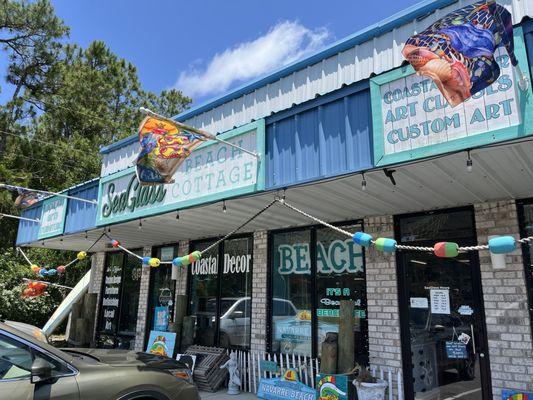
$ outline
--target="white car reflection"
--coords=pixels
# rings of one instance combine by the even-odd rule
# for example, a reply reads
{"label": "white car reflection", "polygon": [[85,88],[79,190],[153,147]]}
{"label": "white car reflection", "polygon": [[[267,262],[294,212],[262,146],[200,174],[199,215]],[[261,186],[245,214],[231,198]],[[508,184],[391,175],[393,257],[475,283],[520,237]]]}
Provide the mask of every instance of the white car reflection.
{"label": "white car reflection", "polygon": [[[225,297],[220,299],[220,321],[219,325],[220,335],[220,347],[228,348],[234,346],[240,346],[247,347],[250,343],[250,335],[251,297]],[[298,311],[291,301],[283,299],[274,298],[272,312],[274,323],[288,318],[292,320],[297,316]],[[215,314],[216,299],[210,299],[206,308]],[[215,316],[211,316],[212,323],[215,323]]]}

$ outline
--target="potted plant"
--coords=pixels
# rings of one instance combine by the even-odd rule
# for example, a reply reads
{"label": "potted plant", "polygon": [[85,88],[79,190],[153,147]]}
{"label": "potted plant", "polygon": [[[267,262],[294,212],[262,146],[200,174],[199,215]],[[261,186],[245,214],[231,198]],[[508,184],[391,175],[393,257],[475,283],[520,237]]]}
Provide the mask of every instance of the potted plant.
{"label": "potted plant", "polygon": [[387,386],[387,382],[383,380],[375,378],[368,369],[361,369],[357,377],[353,382],[357,390],[358,400],[385,400],[385,393]]}

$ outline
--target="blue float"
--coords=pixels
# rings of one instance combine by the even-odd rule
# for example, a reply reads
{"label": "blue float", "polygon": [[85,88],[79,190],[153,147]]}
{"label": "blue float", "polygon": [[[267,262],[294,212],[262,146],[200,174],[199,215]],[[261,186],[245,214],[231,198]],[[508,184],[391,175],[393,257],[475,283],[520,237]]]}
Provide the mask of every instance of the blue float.
{"label": "blue float", "polygon": [[493,254],[504,254],[512,252],[516,249],[516,241],[514,237],[510,236],[501,236],[490,239],[488,243],[489,249]]}
{"label": "blue float", "polygon": [[39,270],[39,275],[46,276],[48,273],[48,271],[44,268],[43,268]]}
{"label": "blue float", "polygon": [[52,276],[56,275],[57,274],[57,270],[55,269],[50,269],[47,271],[47,275]]}
{"label": "blue float", "polygon": [[364,247],[368,247],[371,245],[372,237],[372,236],[366,233],[362,232],[356,232],[352,237],[352,238],[355,243],[360,245]]}
{"label": "blue float", "polygon": [[173,259],[172,264],[177,267],[179,267],[183,264],[182,263],[181,257],[177,257]]}
{"label": "blue float", "polygon": [[151,258],[152,257],[143,257],[142,260],[142,264],[145,266],[149,266],[149,262]]}

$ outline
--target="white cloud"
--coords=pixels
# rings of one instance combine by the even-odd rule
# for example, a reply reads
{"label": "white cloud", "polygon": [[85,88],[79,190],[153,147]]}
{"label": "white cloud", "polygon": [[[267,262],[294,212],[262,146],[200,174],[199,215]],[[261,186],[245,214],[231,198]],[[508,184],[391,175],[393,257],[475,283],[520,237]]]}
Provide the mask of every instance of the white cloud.
{"label": "white cloud", "polygon": [[225,91],[235,83],[253,79],[299,59],[322,48],[331,35],[327,28],[322,27],[312,30],[295,21],[285,21],[279,23],[270,29],[268,33],[254,40],[240,43],[217,54],[205,65],[195,65],[190,67],[188,71],[181,72],[175,86],[187,95],[195,97],[203,97],[207,95],[214,95]]}

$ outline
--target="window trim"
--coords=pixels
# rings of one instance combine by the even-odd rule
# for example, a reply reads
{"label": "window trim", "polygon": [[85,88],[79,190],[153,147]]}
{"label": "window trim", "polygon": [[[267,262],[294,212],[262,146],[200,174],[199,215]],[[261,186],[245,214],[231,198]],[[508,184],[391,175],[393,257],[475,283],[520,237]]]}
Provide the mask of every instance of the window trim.
{"label": "window trim", "polygon": [[[65,360],[57,356],[29,341],[16,335],[4,330],[0,330],[0,335],[3,335],[17,342],[29,347],[32,353],[32,363],[34,360],[34,356],[33,352],[36,351],[42,353],[51,358],[65,365],[72,372],[68,373],[64,373],[60,375],[54,376],[54,378],[61,378],[66,377],[75,376],[80,373],[75,367]],[[27,380],[31,379],[31,371],[30,376],[18,378],[0,379],[0,382],[9,382],[16,381]]]}
{"label": "window trim", "polygon": [[[273,324],[273,269],[272,265],[273,259],[274,242],[273,237],[277,234],[296,232],[309,230],[311,266],[311,308],[312,316],[311,321],[312,325],[311,340],[311,358],[318,358],[318,345],[317,341],[318,327],[318,320],[316,317],[317,303],[316,282],[317,276],[316,265],[317,231],[320,229],[328,229],[321,224],[312,224],[308,225],[278,229],[268,231],[267,242],[267,308],[266,351],[272,354]],[[361,227],[361,231],[364,231],[364,219],[352,219],[352,220],[332,222],[331,225],[338,227],[357,225]],[[363,255],[363,262],[365,266],[365,305],[366,321],[368,321],[368,305],[366,295],[367,284],[366,273],[366,250],[362,247]],[[365,359],[369,362],[369,349],[367,344]],[[368,324],[367,322],[366,333],[368,343]]]}
{"label": "window trim", "polygon": [[[530,252],[529,246],[523,243],[521,248],[522,250],[522,257],[524,268],[523,270],[524,274],[524,280],[526,287],[526,291],[527,303],[529,308],[530,326],[531,333],[533,338],[533,276],[528,275],[528,270],[533,268],[530,264],[533,256]],[[523,207],[529,205],[533,206],[533,198],[527,198],[527,199],[516,200],[517,210],[517,214],[520,237],[526,237],[525,211]]]}

